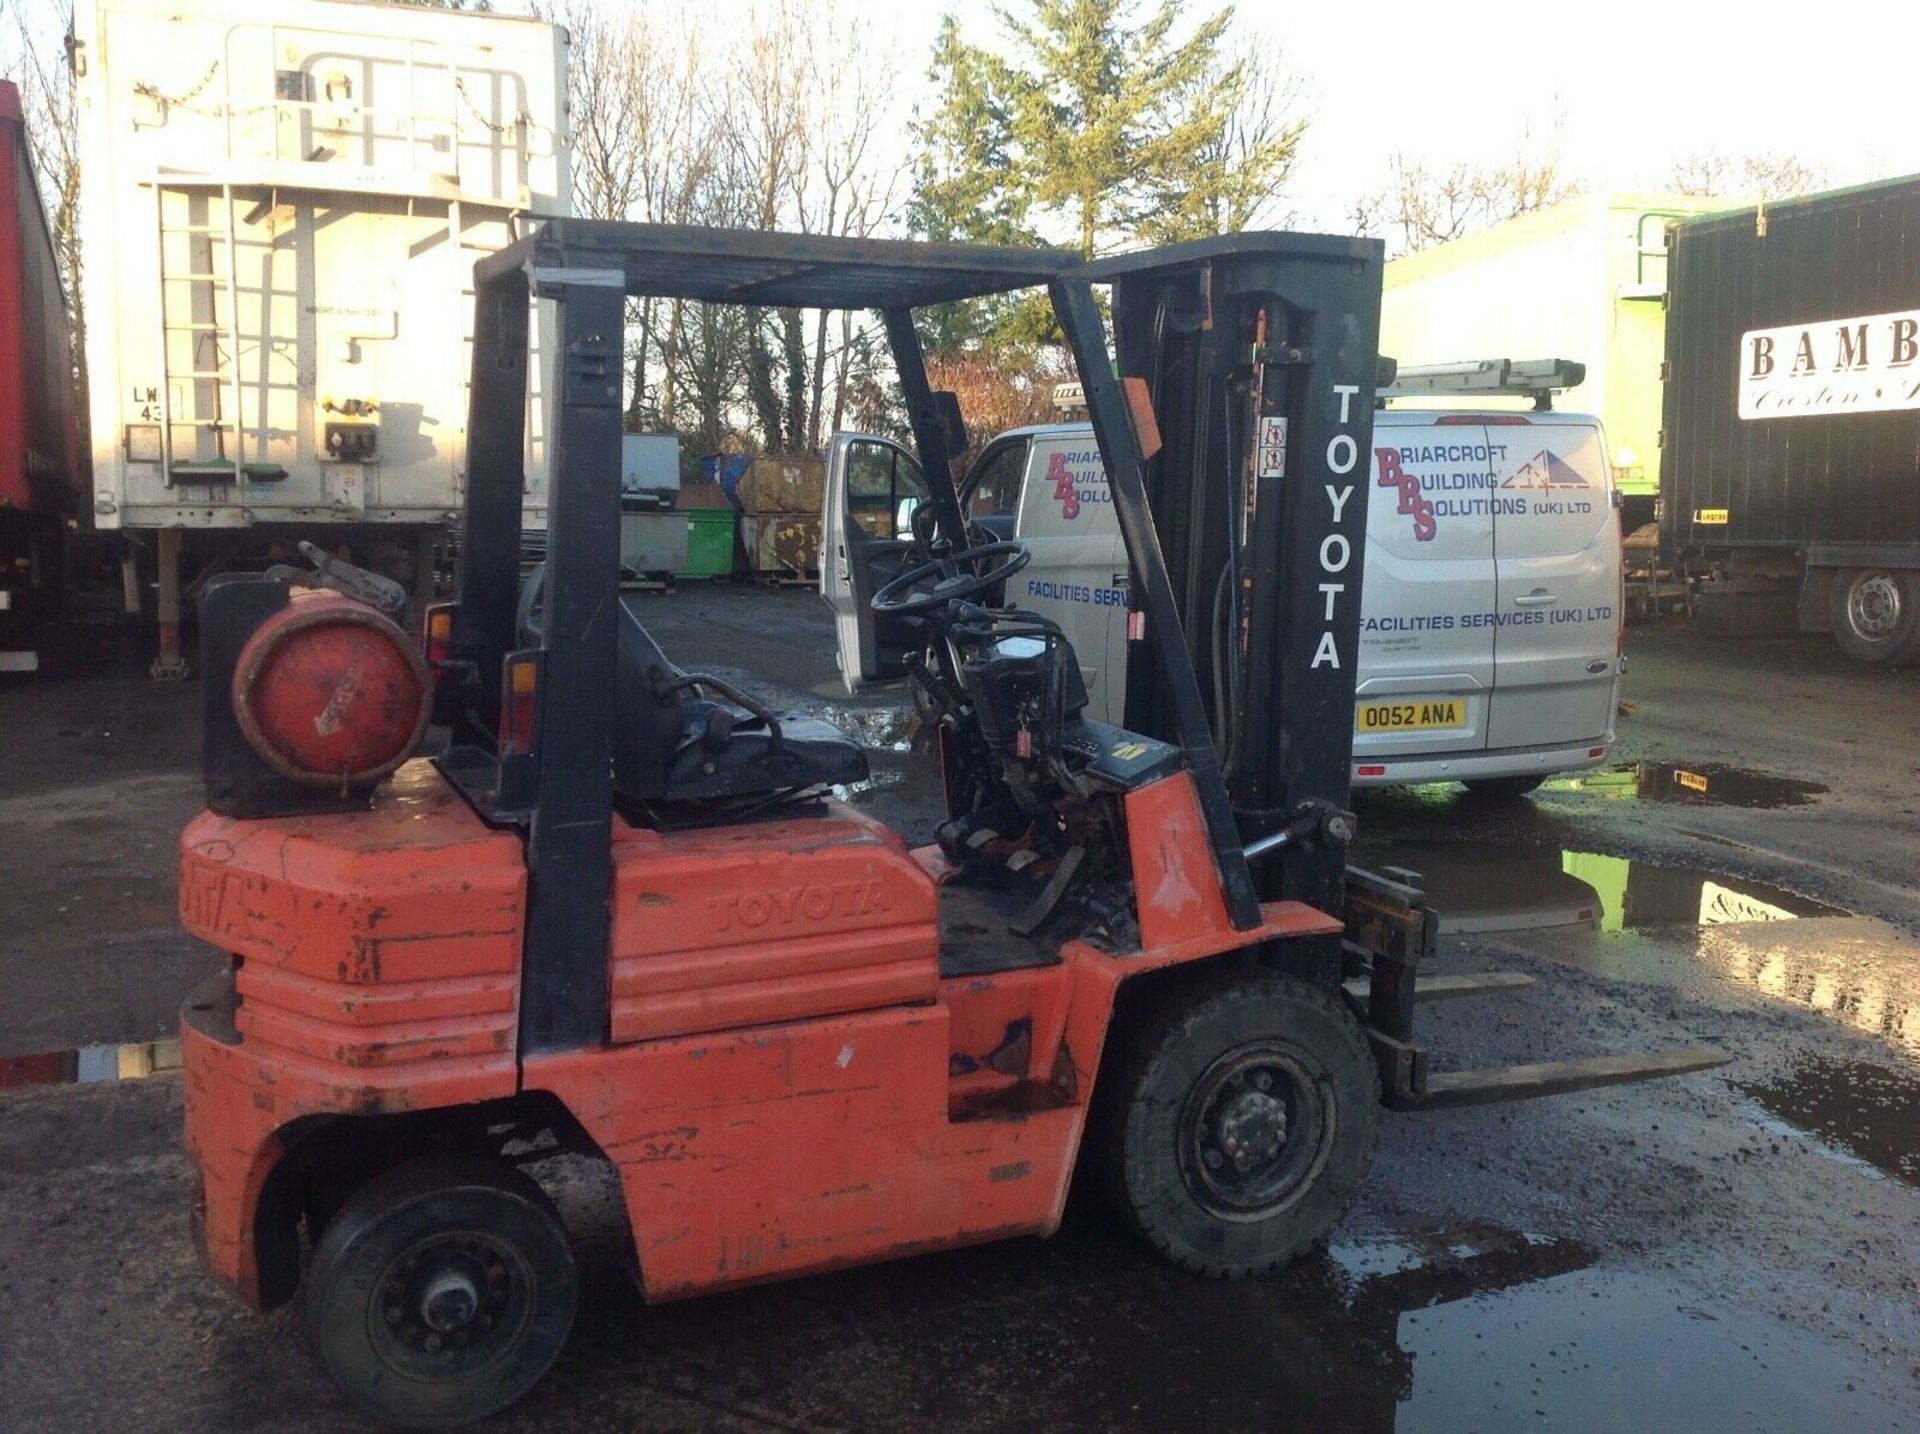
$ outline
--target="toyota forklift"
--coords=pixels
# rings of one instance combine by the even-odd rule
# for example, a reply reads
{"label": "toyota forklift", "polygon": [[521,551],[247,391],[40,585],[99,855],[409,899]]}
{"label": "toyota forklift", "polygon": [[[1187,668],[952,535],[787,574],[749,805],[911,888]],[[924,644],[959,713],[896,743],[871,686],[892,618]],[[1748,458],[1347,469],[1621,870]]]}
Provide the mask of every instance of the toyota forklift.
{"label": "toyota forklift", "polygon": [[[1057,1228],[1077,1171],[1166,1257],[1199,1276],[1275,1272],[1329,1232],[1367,1175],[1379,1111],[1543,1094],[1718,1064],[1711,1051],[1456,1073],[1431,1071],[1411,1027],[1417,998],[1477,988],[1419,983],[1436,925],[1412,874],[1349,871],[1345,809],[1381,264],[1377,241],[1250,233],[1086,264],[1064,252],[557,220],[479,263],[457,597],[420,615],[418,644],[347,564],[219,580],[202,601],[207,809],[182,834],[180,900],[185,926],[231,960],[183,1009],[187,1141],[198,1173],[194,1227],[206,1267],[240,1301],[264,1311],[300,1296],[320,1360],[352,1403],[396,1424],[437,1427],[482,1417],[521,1396],[551,1365],[575,1320],[577,1261],[560,1213],[523,1167],[566,1152],[605,1160],[618,1173],[641,1287],[650,1302]],[[718,676],[678,666],[619,597],[623,310],[641,295],[716,304],[877,310],[889,341],[928,493],[925,515],[869,595],[875,630],[903,631],[936,733],[946,818],[922,847],[835,797],[868,773],[862,748],[828,723],[791,717]],[[916,309],[1043,288],[1079,373],[1127,544],[1134,695],[1126,729],[1090,720],[1076,656],[1058,625],[1002,601],[1027,551],[970,535],[950,476],[965,417],[927,382]],[[518,565],[532,302],[559,307],[548,559],[523,583]],[[1182,625],[1225,577],[1234,615],[1226,650]],[[416,756],[436,718],[449,739],[431,759]]]}

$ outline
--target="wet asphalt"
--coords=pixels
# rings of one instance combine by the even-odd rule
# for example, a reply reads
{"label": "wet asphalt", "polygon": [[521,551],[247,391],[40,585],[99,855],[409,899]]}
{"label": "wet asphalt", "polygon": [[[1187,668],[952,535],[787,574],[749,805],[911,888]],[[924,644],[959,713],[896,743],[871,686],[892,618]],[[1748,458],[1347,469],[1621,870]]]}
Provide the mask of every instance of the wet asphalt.
{"label": "wet asphalt", "polygon": [[[588,1283],[579,1325],[559,1368],[497,1428],[804,1429],[1895,1429],[1920,1426],[1920,886],[1920,674],[1860,671],[1818,639],[1715,643],[1673,624],[1633,630],[1617,767],[1508,806],[1482,806],[1446,788],[1361,794],[1358,858],[1421,869],[1444,920],[1440,972],[1505,969],[1537,978],[1519,993],[1421,1008],[1436,1064],[1450,1068],[1710,1042],[1736,1057],[1720,1072],[1481,1111],[1385,1116],[1372,1180],[1325,1250],[1270,1282],[1206,1284],[1163,1266],[1097,1210],[1076,1204],[1058,1238],[995,1245],[649,1309],[622,1279],[619,1207],[603,1171],[566,1161],[544,1171],[579,1240]],[[292,1315],[253,1317],[226,1302],[196,1270],[186,1229],[189,1186],[168,1037],[180,995],[214,959],[173,924],[173,840],[198,803],[199,685],[154,686],[110,629],[77,627],[55,672],[0,683],[0,991],[0,1374],[0,1428],[335,1429],[359,1427],[319,1376]],[[674,658],[746,682],[780,706],[839,719],[874,749],[874,779],[849,797],[920,840],[937,820],[930,766],[894,693],[840,694],[825,611],[811,592],[692,587],[630,598]]]}

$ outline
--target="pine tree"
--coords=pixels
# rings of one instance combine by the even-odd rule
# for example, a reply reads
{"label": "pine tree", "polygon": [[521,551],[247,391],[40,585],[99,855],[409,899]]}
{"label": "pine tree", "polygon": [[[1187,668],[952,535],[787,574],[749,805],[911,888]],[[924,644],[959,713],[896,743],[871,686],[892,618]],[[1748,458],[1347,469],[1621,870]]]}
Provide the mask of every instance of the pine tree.
{"label": "pine tree", "polygon": [[1237,67],[1221,65],[1220,50],[1234,14],[1229,6],[1202,20],[1183,41],[1172,38],[1180,7],[1166,0],[1140,21],[1138,0],[1026,0],[1025,15],[999,12],[1013,42],[1013,58],[988,62],[1007,96],[1017,168],[1013,172],[1035,201],[1069,221],[1078,247],[1086,257],[1133,236],[1152,218],[1180,200],[1196,173],[1196,159],[1226,129],[1241,78]]}
{"label": "pine tree", "polygon": [[[957,20],[949,13],[941,22],[927,79],[940,97],[935,108],[912,129],[919,148],[914,167],[914,189],[907,213],[910,233],[933,242],[1032,244],[1040,242],[1027,222],[1030,204],[1027,188],[1012,178],[1011,117],[1003,87],[1004,69],[992,55],[963,41]],[[1036,323],[1018,296],[996,296],[924,309],[915,316],[923,344],[932,354],[951,354],[985,343],[996,346],[1020,341]]]}

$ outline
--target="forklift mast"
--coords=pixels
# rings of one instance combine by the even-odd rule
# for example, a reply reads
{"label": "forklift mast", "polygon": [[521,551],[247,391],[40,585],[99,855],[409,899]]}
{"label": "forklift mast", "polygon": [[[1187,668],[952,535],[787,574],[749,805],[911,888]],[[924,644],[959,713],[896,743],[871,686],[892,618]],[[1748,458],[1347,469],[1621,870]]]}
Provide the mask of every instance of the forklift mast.
{"label": "forklift mast", "polygon": [[[1134,576],[1125,726],[1164,739],[1181,725],[1179,667],[1195,673],[1241,839],[1254,845],[1314,810],[1337,811],[1347,804],[1383,251],[1379,240],[1292,234],[1283,250],[1255,235],[1232,235],[1096,262],[1086,275],[1111,284],[1114,345],[1120,373],[1142,380],[1157,422],[1161,448],[1145,458],[1143,492],[1164,558],[1172,612],[1164,612]],[[1336,824],[1255,863],[1260,897],[1298,899],[1329,911],[1341,911],[1346,879],[1345,843]],[[1323,956],[1338,959],[1336,940],[1322,942]]]}

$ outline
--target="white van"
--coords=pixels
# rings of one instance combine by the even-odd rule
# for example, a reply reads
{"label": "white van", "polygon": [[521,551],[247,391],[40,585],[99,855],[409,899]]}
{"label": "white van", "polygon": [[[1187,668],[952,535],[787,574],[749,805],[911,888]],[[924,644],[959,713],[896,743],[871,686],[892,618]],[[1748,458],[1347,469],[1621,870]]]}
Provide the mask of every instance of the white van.
{"label": "white van", "polygon": [[[1490,796],[1523,794],[1554,773],[1598,766],[1610,752],[1624,650],[1620,530],[1603,432],[1594,417],[1552,411],[1527,413],[1383,410],[1375,414],[1351,778],[1358,787],[1455,780]],[[1033,562],[1010,582],[1007,600],[1059,621],[1079,656],[1092,700],[1088,715],[1118,723],[1125,688],[1127,564],[1104,469],[1089,425],[1030,427],[1001,435],[982,451],[960,484],[968,521],[995,538],[1019,537],[1033,549]],[[891,534],[925,489],[910,452],[884,438],[837,434],[829,458],[820,591],[836,612],[841,671],[849,689],[901,674],[913,631],[883,632],[865,612],[865,598],[897,568],[906,543]]]}

